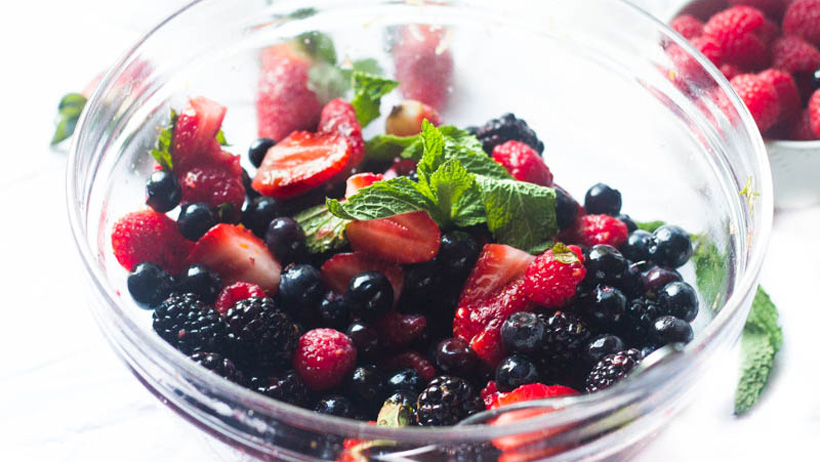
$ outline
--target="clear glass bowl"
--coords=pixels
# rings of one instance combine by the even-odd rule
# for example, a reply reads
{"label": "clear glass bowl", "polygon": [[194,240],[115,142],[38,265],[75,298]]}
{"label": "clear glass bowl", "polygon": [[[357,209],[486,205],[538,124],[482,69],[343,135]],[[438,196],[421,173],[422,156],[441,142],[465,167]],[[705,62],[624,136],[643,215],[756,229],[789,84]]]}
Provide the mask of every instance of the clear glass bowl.
{"label": "clear glass bowl", "polygon": [[[418,2],[316,0],[308,4],[301,0],[263,1],[201,0],[170,17],[131,48],[107,74],[86,107],[73,143],[69,161],[67,201],[75,239],[90,279],[94,313],[108,339],[139,380],[163,402],[203,430],[234,447],[262,459],[313,460],[332,456],[343,438],[381,440],[381,451],[371,451],[372,458],[415,460],[444,460],[463,450],[481,448],[503,436],[536,434],[531,444],[509,450],[506,460],[598,460],[625,456],[658,429],[686,402],[694,385],[717,354],[724,352],[737,340],[752,299],[770,231],[772,212],[771,179],[764,146],[749,114],[716,71],[664,25],[626,2],[607,0],[551,1],[537,8],[527,0]],[[228,382],[191,362],[152,333],[149,312],[139,309],[125,289],[126,272],[115,262],[109,245],[112,221],[143,204],[144,182],[154,165],[148,153],[171,106],[181,108],[187,96],[202,94],[229,106],[224,130],[237,153],[255,137],[255,99],[259,49],[305,31],[321,30],[333,36],[341,59],[375,57],[390,74],[393,67],[386,44],[391,28],[409,24],[430,24],[448,28],[446,47],[453,53],[456,74],[443,120],[459,125],[477,124],[511,110],[529,122],[546,142],[545,158],[560,185],[580,196],[592,182],[603,181],[622,190],[626,212],[641,220],[666,220],[683,226],[715,246],[721,257],[699,280],[703,309],[694,324],[697,338],[683,349],[668,348],[647,358],[642,368],[617,386],[596,394],[531,403],[552,412],[508,425],[486,425],[487,418],[467,427],[395,429],[324,416],[272,400]],[[683,269],[688,280],[695,280],[692,265]]]}

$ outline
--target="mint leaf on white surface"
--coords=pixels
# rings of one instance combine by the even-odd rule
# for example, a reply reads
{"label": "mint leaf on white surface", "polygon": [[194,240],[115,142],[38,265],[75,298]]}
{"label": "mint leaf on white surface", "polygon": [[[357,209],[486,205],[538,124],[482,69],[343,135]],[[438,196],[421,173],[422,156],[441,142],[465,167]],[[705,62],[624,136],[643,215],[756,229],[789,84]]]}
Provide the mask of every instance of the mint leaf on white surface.
{"label": "mint leaf on white surface", "polygon": [[343,232],[349,221],[348,220],[338,217],[331,213],[324,204],[321,204],[304,210],[292,218],[297,221],[304,231],[306,236],[306,245],[309,252],[314,253],[321,253],[337,249],[344,246],[347,242]]}
{"label": "mint leaf on white surface", "polygon": [[776,307],[762,287],[758,287],[749,316],[745,324],[741,340],[741,371],[740,378],[735,395],[735,415],[741,415],[747,412],[755,405],[768,382],[769,377],[777,353],[782,345],[783,337],[782,331],[778,324],[778,313]]}
{"label": "mint leaf on white surface", "polygon": [[78,120],[87,102],[87,98],[83,95],[78,93],[69,93],[62,98],[58,105],[58,118],[54,133],[51,142],[51,146],[56,145],[73,135]]}
{"label": "mint leaf on white surface", "polygon": [[393,80],[381,77],[377,75],[354,70],[353,75],[353,90],[354,94],[351,104],[355,110],[358,119],[362,127],[366,126],[373,120],[379,117],[381,98],[390,92],[398,86],[398,82]]}
{"label": "mint leaf on white surface", "polygon": [[[150,151],[150,153],[162,168],[169,171],[173,169],[172,157],[171,153],[173,140],[173,135],[178,115],[172,108],[170,115],[169,125],[161,129],[157,140],[156,147]],[[219,139],[218,134],[216,139]],[[222,139],[224,140],[224,133]]]}

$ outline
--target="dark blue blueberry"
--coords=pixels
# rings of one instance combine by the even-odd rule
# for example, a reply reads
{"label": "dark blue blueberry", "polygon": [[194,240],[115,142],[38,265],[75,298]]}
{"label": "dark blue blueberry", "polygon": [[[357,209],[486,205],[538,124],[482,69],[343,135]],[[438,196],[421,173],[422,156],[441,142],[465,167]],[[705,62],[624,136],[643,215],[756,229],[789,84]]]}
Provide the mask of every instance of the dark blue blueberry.
{"label": "dark blue blueberry", "polygon": [[383,402],[388,392],[385,378],[376,366],[372,365],[364,365],[355,368],[344,384],[345,395],[353,402],[358,404],[365,408],[379,408]]}
{"label": "dark blue blueberry", "polygon": [[316,310],[321,302],[325,292],[320,271],[314,266],[307,264],[291,265],[282,273],[277,298],[285,307],[288,311],[299,317]]}
{"label": "dark blue blueberry", "polygon": [[322,300],[318,310],[318,314],[320,326],[327,327],[342,331],[347,327],[350,321],[350,306],[348,301],[342,297],[335,297],[329,298],[327,297]]}
{"label": "dark blue blueberry", "polygon": [[526,312],[520,312],[510,315],[502,325],[501,332],[502,341],[507,351],[518,353],[534,354],[542,348],[546,326],[534,313]]}
{"label": "dark blue blueberry", "polygon": [[253,166],[258,168],[261,164],[268,150],[276,144],[276,141],[269,138],[259,138],[250,145],[248,152],[248,156],[250,161]]}
{"label": "dark blue blueberry", "polygon": [[364,319],[370,320],[375,319],[386,313],[392,306],[394,299],[394,295],[391,283],[384,274],[374,271],[361,273],[353,278],[348,286],[348,290],[345,296],[349,302],[354,314]]}
{"label": "dark blue blueberry", "polygon": [[442,234],[438,255],[436,259],[441,267],[445,277],[452,281],[463,282],[469,275],[479,255],[481,249],[475,241],[469,234],[459,231],[452,231]]}
{"label": "dark blue blueberry", "polygon": [[180,202],[182,193],[180,185],[175,175],[169,171],[163,170],[159,170],[152,173],[146,183],[146,203],[154,210],[159,213],[165,213],[175,208]]}
{"label": "dark blue blueberry", "polygon": [[590,293],[582,294],[579,303],[583,313],[591,322],[601,328],[606,328],[613,327],[620,321],[626,310],[626,298],[620,290],[613,287],[600,285],[594,288]]}
{"label": "dark blue blueberry", "polygon": [[687,262],[692,255],[693,249],[689,234],[680,227],[672,225],[665,225],[660,227],[653,233],[655,240],[654,245],[649,246],[649,256],[652,261],[661,266],[665,266],[673,268],[678,268]]}
{"label": "dark blue blueberry", "polygon": [[579,204],[561,188],[554,188],[556,195],[556,216],[558,227],[562,230],[572,227],[575,223],[578,213]]}
{"label": "dark blue blueberry", "polygon": [[441,277],[440,267],[436,261],[423,262],[423,263],[408,265],[404,266],[404,281],[401,296],[401,310],[407,312],[419,313],[420,312],[426,313],[430,311],[435,304],[436,300],[440,295]]}
{"label": "dark blue blueberry", "polygon": [[610,334],[603,334],[594,338],[588,345],[584,353],[584,358],[588,364],[597,364],[605,355],[613,354],[626,349],[626,345],[620,337]]}
{"label": "dark blue blueberry", "polygon": [[414,392],[417,394],[421,392],[426,386],[426,382],[415,369],[409,368],[397,371],[387,379],[387,387],[389,391],[394,392],[405,390]]}
{"label": "dark blue blueberry", "polygon": [[635,232],[638,228],[637,224],[629,215],[625,214],[620,214],[615,217],[626,225],[629,233]]}
{"label": "dark blue blueberry", "polygon": [[355,413],[353,404],[347,397],[340,395],[330,395],[330,396],[320,399],[317,403],[314,409],[317,413],[342,417],[353,418]]}
{"label": "dark blue blueberry", "polygon": [[602,183],[598,183],[590,188],[586,194],[584,203],[585,209],[587,214],[604,214],[614,216],[619,215],[622,204],[621,195],[619,191],[608,186]]}
{"label": "dark blue blueberry", "polygon": [[272,219],[273,220],[282,214],[282,207],[277,200],[271,197],[263,196],[255,198],[248,203],[245,208],[242,215],[242,224],[249,229],[260,238],[264,238]]}
{"label": "dark blue blueberry", "polygon": [[636,230],[629,235],[627,241],[621,245],[620,250],[624,257],[633,262],[639,262],[648,261],[650,256],[649,251],[650,247],[654,245],[654,236],[650,233],[644,230]]}
{"label": "dark blue blueberry", "polygon": [[602,283],[612,285],[617,285],[623,278],[628,268],[627,260],[624,257],[617,249],[609,245],[601,244],[593,246],[589,251],[585,263],[587,273],[584,281],[590,286]]}
{"label": "dark blue blueberry", "polygon": [[658,294],[663,287],[672,282],[682,281],[682,276],[675,270],[656,266],[651,268],[642,275],[643,284],[646,291],[654,295]]}
{"label": "dark blue blueberry", "polygon": [[675,281],[668,284],[663,287],[658,296],[658,303],[663,312],[689,322],[693,321],[696,317],[698,312],[699,304],[696,291],[692,286],[685,282],[679,282]]}
{"label": "dark blue blueberry", "polygon": [[380,355],[380,345],[378,332],[368,324],[361,321],[353,321],[348,327],[345,332],[348,337],[350,337],[357,351],[357,355],[366,359],[373,359]]}
{"label": "dark blue blueberry", "polygon": [[653,321],[650,331],[650,336],[656,345],[665,345],[671,343],[689,343],[693,338],[693,331],[689,323],[673,316],[662,316]]}
{"label": "dark blue blueberry", "polygon": [[306,237],[303,229],[295,220],[289,217],[274,218],[269,224],[265,236],[265,241],[268,247],[276,258],[283,266],[294,262],[303,262],[307,258]]}
{"label": "dark blue blueberry", "polygon": [[169,296],[173,288],[174,282],[172,276],[166,272],[156,264],[147,262],[136,265],[128,277],[127,282],[128,291],[137,302],[148,305],[150,307],[157,305]]}
{"label": "dark blue blueberry", "polygon": [[443,340],[437,345],[434,355],[434,361],[438,369],[444,373],[454,375],[469,375],[473,373],[479,358],[466,341],[459,338],[448,338]]}
{"label": "dark blue blueberry", "polygon": [[214,226],[219,223],[218,218],[213,208],[205,203],[190,203],[183,206],[181,211],[177,220],[177,225],[180,232],[186,239],[193,241],[197,241]]}
{"label": "dark blue blueberry", "polygon": [[502,392],[512,391],[519,386],[538,382],[539,376],[535,363],[525,356],[516,354],[505,358],[500,362],[496,368],[495,375],[495,380],[498,390]]}
{"label": "dark blue blueberry", "polygon": [[816,90],[820,89],[820,68],[818,68],[818,69],[814,71],[812,81],[812,87]]}
{"label": "dark blue blueberry", "polygon": [[244,167],[242,169],[242,179],[243,185],[245,189],[246,196],[248,200],[252,200],[255,198],[260,197],[260,193],[257,192],[252,186],[252,180],[250,176]]}
{"label": "dark blue blueberry", "polygon": [[220,277],[206,266],[199,264],[188,266],[179,277],[177,286],[175,290],[180,293],[191,293],[199,296],[202,301],[207,304],[212,304],[216,299],[222,287],[222,282]]}

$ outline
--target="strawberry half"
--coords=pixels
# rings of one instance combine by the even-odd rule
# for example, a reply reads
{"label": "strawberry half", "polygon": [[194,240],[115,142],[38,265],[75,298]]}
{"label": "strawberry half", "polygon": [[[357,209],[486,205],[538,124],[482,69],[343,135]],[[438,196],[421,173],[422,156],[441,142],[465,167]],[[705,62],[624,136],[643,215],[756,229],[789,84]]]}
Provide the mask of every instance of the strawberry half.
{"label": "strawberry half", "polygon": [[321,133],[295,132],[269,149],[252,183],[252,187],[261,194],[285,199],[294,197],[320,186],[343,171],[350,162],[352,147],[349,139],[337,133]]}
{"label": "strawberry half", "polygon": [[384,175],[376,173],[366,172],[365,173],[361,173],[350,176],[346,181],[345,198],[349,198],[357,193],[361,189],[371,185],[376,182],[384,180]]}
{"label": "strawberry half", "polygon": [[223,106],[202,96],[190,99],[187,108],[178,115],[174,129],[172,149],[172,160],[175,171],[187,171],[191,166],[201,164],[203,159],[209,157],[215,152],[220,152],[219,144],[216,140],[216,136],[222,125],[227,109]]}
{"label": "strawberry half", "polygon": [[486,244],[483,249],[465,284],[460,297],[460,306],[468,305],[486,298],[523,274],[535,257],[523,251],[507,245],[499,244]]}
{"label": "strawberry half", "polygon": [[331,290],[339,294],[344,294],[353,278],[359,274],[370,271],[376,271],[385,275],[392,285],[394,294],[394,300],[398,301],[403,287],[404,275],[402,268],[398,265],[372,259],[358,253],[338,253],[326,261],[321,268],[321,273],[324,285]]}
{"label": "strawberry half", "polygon": [[127,214],[115,222],[112,232],[111,239],[114,255],[118,262],[126,269],[130,271],[139,263],[148,262],[155,263],[172,274],[178,274],[184,267],[184,263],[192,246],[180,233],[175,222],[165,215],[148,209]]}
{"label": "strawberry half", "polygon": [[445,42],[447,30],[426,25],[414,24],[403,27],[399,30],[397,40],[392,52],[396,68],[395,79],[400,82],[399,89],[405,98],[420,101],[440,110],[445,106],[449,96],[449,90],[452,85],[453,75],[453,57]]}
{"label": "strawberry half", "polygon": [[358,166],[364,158],[365,151],[365,147],[360,124],[357,119],[355,110],[347,101],[337,98],[327,103],[322,110],[318,128],[318,132],[337,133],[345,137],[350,141],[351,149],[350,162],[347,168],[348,173]]}
{"label": "strawberry half", "polygon": [[241,281],[257,285],[267,292],[272,296],[277,292],[280,280],[281,265],[273,256],[263,241],[243,227],[224,223],[220,223],[209,230],[195,245],[188,258],[188,264],[202,263],[218,273],[226,285]]}
{"label": "strawberry half", "polygon": [[424,211],[416,211],[380,219],[365,221],[354,221],[347,225],[345,232],[354,251],[363,253],[373,258],[390,262],[404,264],[425,262],[431,260],[437,255],[440,243],[440,229],[433,219]]}
{"label": "strawberry half", "polygon": [[[560,452],[567,448],[560,446],[549,447],[537,446],[531,448],[526,448],[527,445],[546,439],[559,433],[568,427],[559,427],[546,429],[535,432],[502,437],[493,440],[493,444],[500,450],[508,452],[509,456],[525,456],[521,460],[532,460]],[[578,395],[578,392],[571,388],[559,385],[548,386],[538,383],[521,386],[508,393],[497,393],[489,408],[492,409],[520,402],[564,396]],[[504,413],[492,422],[491,425],[506,425],[519,421],[534,418],[552,411],[548,409],[523,409]]]}

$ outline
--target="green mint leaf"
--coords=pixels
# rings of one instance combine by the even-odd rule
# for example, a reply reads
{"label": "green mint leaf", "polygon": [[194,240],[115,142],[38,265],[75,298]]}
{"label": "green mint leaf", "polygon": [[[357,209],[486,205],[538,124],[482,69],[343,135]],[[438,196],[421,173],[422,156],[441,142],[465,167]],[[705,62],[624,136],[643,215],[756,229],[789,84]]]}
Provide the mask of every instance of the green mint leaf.
{"label": "green mint leaf", "polygon": [[380,181],[361,189],[354,195],[343,202],[333,199],[328,199],[326,204],[329,211],[337,217],[349,220],[370,220],[384,218],[404,213],[420,210],[434,210],[434,203],[418,189],[416,183],[405,177],[399,177],[388,180]]}
{"label": "green mint leaf", "polygon": [[782,331],[777,324],[778,312],[767,293],[759,286],[741,338],[741,352],[740,379],[735,394],[735,415],[741,415],[749,411],[758,400],[768,381],[776,355],[782,343]]}
{"label": "green mint leaf", "polygon": [[311,31],[300,34],[296,38],[297,42],[302,49],[304,51],[316,60],[322,61],[332,65],[336,64],[337,58],[334,42],[330,36],[322,32],[316,31]]}
{"label": "green mint leaf", "polygon": [[306,245],[309,252],[314,253],[322,253],[343,247],[347,242],[343,232],[349,221],[338,217],[332,214],[324,204],[316,205],[297,214],[294,218],[300,225],[304,231],[306,236]]}
{"label": "green mint leaf", "polygon": [[402,156],[403,151],[407,150],[412,144],[420,144],[420,138],[418,135],[408,136],[400,136],[384,134],[385,135],[377,135],[373,137],[365,143],[366,158],[371,161],[384,162],[391,161],[397,157]]}
{"label": "green mint leaf", "polygon": [[666,223],[664,221],[656,220],[657,221],[641,222],[635,222],[639,230],[640,229],[652,233],[660,227]]}
{"label": "green mint leaf", "polygon": [[177,119],[177,113],[172,108],[170,115],[169,124],[160,130],[155,148],[150,151],[150,153],[161,167],[169,171],[173,169],[172,157],[171,150],[172,152],[173,135],[175,126]]}
{"label": "green mint leaf", "polygon": [[542,243],[529,248],[527,252],[534,255],[539,255],[554,247],[555,243],[553,241],[549,240]]}
{"label": "green mint leaf", "polygon": [[318,61],[311,66],[308,72],[307,88],[316,94],[318,100],[324,104],[329,101],[345,94],[350,89],[350,78],[338,67],[323,61]]}
{"label": "green mint leaf", "polygon": [[423,149],[423,154],[417,165],[417,169],[420,179],[425,179],[435,172],[445,160],[444,155],[444,150],[445,142],[442,133],[431,123],[425,119],[422,124],[422,130],[420,138]]}
{"label": "green mint leaf", "polygon": [[710,309],[717,310],[723,305],[726,288],[726,280],[728,272],[727,266],[728,262],[725,251],[720,251],[715,243],[706,234],[692,235],[694,250],[692,260],[695,267],[697,285],[700,293],[709,304]]}
{"label": "green mint leaf", "polygon": [[224,132],[221,128],[217,133],[216,135],[216,139],[219,144],[226,147],[231,146],[227,141],[225,137]]}
{"label": "green mint leaf", "polygon": [[578,257],[569,247],[562,243],[557,243],[552,247],[553,257],[556,261],[565,264],[571,264],[575,263],[580,262]]}
{"label": "green mint leaf", "polygon": [[58,118],[54,133],[51,140],[51,145],[56,145],[73,135],[78,120],[87,102],[87,98],[81,94],[77,93],[69,93],[62,98],[58,105]]}
{"label": "green mint leaf", "polygon": [[430,198],[435,205],[434,209],[429,211],[436,222],[443,227],[448,227],[453,224],[460,226],[471,226],[465,223],[477,224],[487,220],[482,208],[473,206],[481,203],[474,175],[467,172],[458,160],[451,159],[440,166],[429,178],[429,183],[420,180],[416,187]]}
{"label": "green mint leaf", "polygon": [[558,230],[555,212],[555,193],[553,189],[515,180],[498,180],[477,175],[476,179],[480,187],[482,200],[486,213],[488,227],[498,242],[522,249],[528,250],[542,245],[554,236]]}
{"label": "green mint leaf", "polygon": [[398,86],[398,82],[393,80],[381,77],[377,75],[357,71],[353,71],[353,84],[354,96],[351,103],[356,112],[357,117],[362,127],[366,126],[373,120],[379,117],[381,97],[390,92]]}

